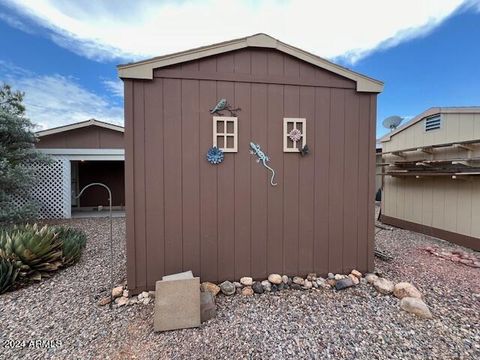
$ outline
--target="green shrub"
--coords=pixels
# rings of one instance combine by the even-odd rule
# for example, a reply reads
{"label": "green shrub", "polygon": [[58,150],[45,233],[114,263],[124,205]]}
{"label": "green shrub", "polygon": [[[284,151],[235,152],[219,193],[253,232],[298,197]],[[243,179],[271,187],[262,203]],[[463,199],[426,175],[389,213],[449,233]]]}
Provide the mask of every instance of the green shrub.
{"label": "green shrub", "polygon": [[58,227],[54,230],[58,233],[59,240],[63,243],[62,252],[62,259],[64,267],[73,265],[75,263],[79,260],[83,250],[85,247],[87,238],[84,232],[78,229],[65,227]]}
{"label": "green shrub", "polygon": [[14,284],[16,280],[18,274],[20,270],[19,264],[14,260],[0,257],[0,294],[4,293],[11,288]]}
{"label": "green shrub", "polygon": [[0,235],[0,257],[13,259],[21,262],[20,271],[20,276],[29,278],[35,280],[41,280],[42,277],[49,277],[49,273],[58,269],[62,264],[62,244],[55,229],[46,225],[40,228],[37,224],[32,225],[28,225],[15,226],[9,230],[3,231]]}

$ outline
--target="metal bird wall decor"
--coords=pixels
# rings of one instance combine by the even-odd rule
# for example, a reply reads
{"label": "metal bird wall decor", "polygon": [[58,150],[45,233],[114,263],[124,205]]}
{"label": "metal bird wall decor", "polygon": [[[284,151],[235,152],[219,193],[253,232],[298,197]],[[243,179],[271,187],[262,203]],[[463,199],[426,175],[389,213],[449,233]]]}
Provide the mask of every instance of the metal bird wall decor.
{"label": "metal bird wall decor", "polygon": [[275,171],[270,167],[267,164],[270,160],[268,156],[262,151],[260,146],[259,145],[252,142],[250,142],[250,148],[251,148],[250,152],[252,155],[256,155],[258,159],[257,160],[258,163],[262,162],[263,166],[270,170],[272,174],[270,182],[272,186],[276,186],[277,184],[278,183],[274,183]]}
{"label": "metal bird wall decor", "polygon": [[223,117],[223,113],[220,112],[225,110],[229,112],[230,112],[230,116],[235,117],[237,116],[237,111],[241,111],[241,108],[234,108],[230,105],[226,99],[222,98],[218,102],[214,108],[210,110],[211,115],[212,114],[216,114]]}

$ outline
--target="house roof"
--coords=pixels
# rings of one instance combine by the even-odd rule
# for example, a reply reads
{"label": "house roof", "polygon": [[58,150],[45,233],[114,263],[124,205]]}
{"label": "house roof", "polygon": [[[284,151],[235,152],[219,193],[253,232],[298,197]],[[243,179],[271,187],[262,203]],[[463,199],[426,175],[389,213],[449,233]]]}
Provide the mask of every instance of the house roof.
{"label": "house roof", "polygon": [[118,66],[118,76],[123,79],[153,79],[153,70],[175,64],[181,63],[240,49],[251,47],[271,48],[285,53],[326,70],[357,82],[357,91],[380,93],[383,89],[383,82],[374,79],[358,73],[305,51],[282,42],[268,35],[260,33],[251,36],[210,45],[176,53],[157,57],[141,61]]}
{"label": "house roof", "polygon": [[95,119],[90,119],[85,121],[75,123],[53,128],[48,129],[36,132],[36,135],[39,137],[50,135],[63,132],[86,127],[91,126],[96,126],[124,133],[124,127],[117,125],[105,122],[100,121]]}
{"label": "house roof", "polygon": [[427,117],[434,115],[448,113],[471,113],[480,114],[480,106],[472,106],[468,107],[433,107],[426,110],[395,130],[385,135],[378,140],[379,143],[383,142],[390,141],[391,137],[399,133],[421,121]]}

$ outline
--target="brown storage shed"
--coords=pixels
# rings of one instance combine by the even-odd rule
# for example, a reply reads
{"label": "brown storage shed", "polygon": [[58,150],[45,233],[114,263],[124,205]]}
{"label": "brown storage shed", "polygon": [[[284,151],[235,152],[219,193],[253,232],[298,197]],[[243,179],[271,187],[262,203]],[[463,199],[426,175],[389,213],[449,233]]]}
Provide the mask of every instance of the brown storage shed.
{"label": "brown storage shed", "polygon": [[[270,273],[298,275],[309,273],[346,272],[356,268],[362,271],[373,270],[376,97],[383,87],[382,83],[351,71],[262,34],[121,66],[117,69],[125,85],[125,129],[127,248],[128,286],[134,292],[152,288],[163,275],[191,269],[203,281],[234,280],[246,275],[262,280]],[[274,169],[277,186],[270,185],[271,172],[249,152],[251,142],[259,144],[271,160],[266,164]],[[224,149],[224,161],[216,165],[207,162],[206,153],[215,144]],[[234,111],[210,112],[221,99],[225,99]],[[292,126],[299,129],[301,146],[292,141]],[[310,151],[304,157],[300,151],[306,143]],[[230,115],[226,120],[216,115]]]}

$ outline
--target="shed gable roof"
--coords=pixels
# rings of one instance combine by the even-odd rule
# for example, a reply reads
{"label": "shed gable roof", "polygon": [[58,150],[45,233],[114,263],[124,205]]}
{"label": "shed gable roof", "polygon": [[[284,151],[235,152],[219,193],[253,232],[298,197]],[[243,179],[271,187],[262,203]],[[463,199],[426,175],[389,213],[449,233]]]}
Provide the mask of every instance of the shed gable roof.
{"label": "shed gable roof", "polygon": [[249,47],[255,47],[275,49],[304,61],[318,67],[329,71],[356,82],[356,90],[362,92],[371,92],[378,93],[383,90],[383,83],[379,81],[353,71],[305,51],[282,42],[265,34],[258,34],[247,37],[233,40],[176,53],[153,58],[137,62],[118,66],[118,76],[123,79],[153,79],[153,70],[159,68],[220,54]]}
{"label": "shed gable roof", "polygon": [[95,119],[91,119],[84,121],[66,125],[44,130],[36,132],[37,137],[41,137],[51,135],[67,131],[83,128],[91,126],[97,126],[103,128],[120,132],[124,133],[124,127],[117,125],[105,122],[100,121]]}

